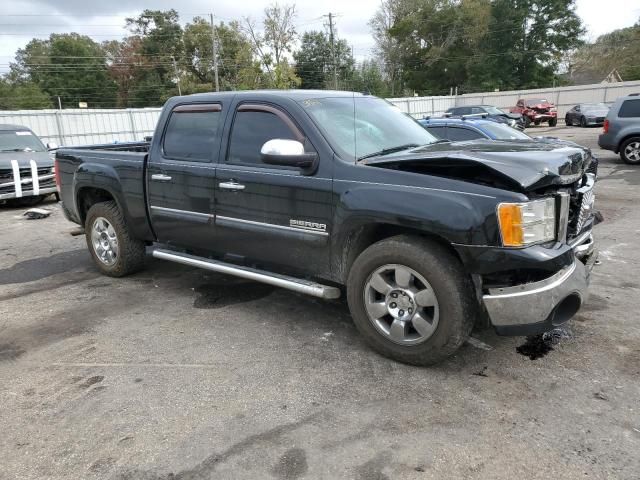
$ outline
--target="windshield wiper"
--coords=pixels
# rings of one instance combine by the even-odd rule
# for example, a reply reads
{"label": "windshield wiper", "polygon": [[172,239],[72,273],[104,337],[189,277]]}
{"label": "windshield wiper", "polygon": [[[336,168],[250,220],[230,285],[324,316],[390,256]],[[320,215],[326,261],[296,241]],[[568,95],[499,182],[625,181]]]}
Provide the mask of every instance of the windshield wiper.
{"label": "windshield wiper", "polygon": [[417,147],[421,146],[419,144],[412,143],[408,144],[386,148],[376,152],[362,156],[357,159],[358,161],[369,158],[373,157],[386,155],[408,149]]}

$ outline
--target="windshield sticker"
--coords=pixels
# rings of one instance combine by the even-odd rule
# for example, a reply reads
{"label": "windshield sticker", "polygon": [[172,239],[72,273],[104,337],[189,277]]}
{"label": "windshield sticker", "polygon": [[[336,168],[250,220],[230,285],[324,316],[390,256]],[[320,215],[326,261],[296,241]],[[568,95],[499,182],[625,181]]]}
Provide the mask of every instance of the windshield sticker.
{"label": "windshield sticker", "polygon": [[21,136],[30,136],[33,134],[29,131],[18,131],[17,130],[16,135]]}

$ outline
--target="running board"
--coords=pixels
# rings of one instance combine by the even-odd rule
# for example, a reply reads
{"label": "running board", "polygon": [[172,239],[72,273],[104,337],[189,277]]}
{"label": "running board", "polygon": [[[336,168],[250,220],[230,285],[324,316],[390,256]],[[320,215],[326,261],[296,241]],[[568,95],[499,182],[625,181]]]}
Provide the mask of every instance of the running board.
{"label": "running board", "polygon": [[242,266],[240,266],[183,253],[160,249],[155,249],[151,252],[153,257],[217,272],[231,275],[250,280],[256,281],[301,293],[325,299],[335,299],[340,297],[341,293],[339,288],[325,285],[305,280]]}

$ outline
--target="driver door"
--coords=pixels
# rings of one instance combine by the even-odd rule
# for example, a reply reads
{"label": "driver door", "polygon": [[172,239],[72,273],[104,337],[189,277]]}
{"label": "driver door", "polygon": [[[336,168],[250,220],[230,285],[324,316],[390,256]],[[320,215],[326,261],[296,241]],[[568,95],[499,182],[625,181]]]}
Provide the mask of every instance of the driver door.
{"label": "driver door", "polygon": [[226,152],[221,159],[217,169],[216,194],[216,248],[229,255],[243,258],[248,263],[273,264],[294,271],[325,271],[329,262],[329,235],[331,231],[332,201],[331,158],[319,158],[319,168],[311,175],[304,175],[299,169],[265,164],[261,159],[261,148],[268,140],[279,139],[302,141],[308,153],[316,151],[293,119],[280,107],[264,103],[242,103],[236,108],[229,132]]}

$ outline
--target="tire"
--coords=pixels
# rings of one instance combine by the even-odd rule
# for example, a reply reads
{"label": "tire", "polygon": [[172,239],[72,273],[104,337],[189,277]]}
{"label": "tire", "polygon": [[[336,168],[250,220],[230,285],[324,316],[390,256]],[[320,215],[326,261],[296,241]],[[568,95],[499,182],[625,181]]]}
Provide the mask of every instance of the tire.
{"label": "tire", "polygon": [[541,122],[540,120],[534,120],[534,124],[535,126],[539,126]]}
{"label": "tire", "polygon": [[[359,255],[350,269],[347,285],[347,299],[354,323],[369,345],[380,354],[401,362],[416,365],[430,365],[438,363],[455,353],[468,337],[475,321],[477,311],[472,284],[458,259],[444,247],[434,242],[417,237],[402,235],[383,240],[369,247]],[[398,269],[415,274],[409,284],[416,292],[403,290],[400,284],[405,283],[398,274]],[[410,315],[414,307],[413,317],[405,321],[398,321],[401,314]],[[383,280],[383,288],[378,287],[379,283],[374,278]],[[395,323],[402,326],[393,333]],[[421,300],[418,292],[427,294]]]}
{"label": "tire", "polygon": [[525,116],[524,119],[524,126],[525,128],[529,128],[531,123],[531,121],[529,117]]}
{"label": "tire", "polygon": [[568,126],[573,126],[571,118],[568,114],[565,118],[565,125]]}
{"label": "tire", "polygon": [[[87,213],[85,224],[86,242],[93,259],[100,272],[107,276],[118,277],[125,276],[140,270],[144,267],[145,249],[144,242],[135,239],[122,214],[116,203],[111,201],[94,204]],[[108,248],[103,246],[108,244]],[[107,252],[111,251],[111,255]]]}
{"label": "tire", "polygon": [[623,142],[620,148],[620,156],[623,161],[628,164],[636,165],[640,164],[640,137],[632,137]]}
{"label": "tire", "polygon": [[550,127],[555,127],[557,124],[557,117],[549,120],[549,122],[548,122]]}
{"label": "tire", "polygon": [[587,126],[586,118],[583,115],[580,120],[580,125],[582,128],[586,128]]}

